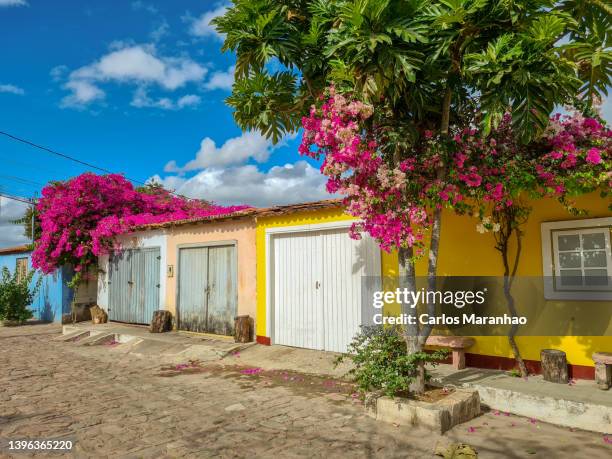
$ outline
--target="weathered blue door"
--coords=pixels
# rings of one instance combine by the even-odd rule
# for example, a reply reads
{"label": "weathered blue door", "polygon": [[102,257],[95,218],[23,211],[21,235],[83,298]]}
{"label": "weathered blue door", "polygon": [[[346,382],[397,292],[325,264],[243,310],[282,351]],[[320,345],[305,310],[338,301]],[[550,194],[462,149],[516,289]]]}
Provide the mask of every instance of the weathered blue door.
{"label": "weathered blue door", "polygon": [[234,329],[233,323],[237,308],[236,255],[236,247],[232,245],[180,248],[179,253],[179,287],[178,328],[183,330],[231,335]]}
{"label": "weathered blue door", "polygon": [[109,265],[109,320],[139,324],[150,324],[153,312],[159,308],[160,274],[160,248],[144,248],[142,249],[132,249],[124,250],[121,254],[113,256]]}

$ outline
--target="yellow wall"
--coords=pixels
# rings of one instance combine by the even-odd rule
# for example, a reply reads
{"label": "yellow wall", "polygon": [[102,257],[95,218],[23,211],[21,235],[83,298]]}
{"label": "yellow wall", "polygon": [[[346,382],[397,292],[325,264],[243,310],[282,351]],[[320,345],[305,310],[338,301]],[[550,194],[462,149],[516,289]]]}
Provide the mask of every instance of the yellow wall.
{"label": "yellow wall", "polygon": [[[476,219],[447,212],[443,216],[438,275],[447,275],[460,276],[503,276],[503,268],[499,252],[494,249],[494,239],[491,233],[480,234],[475,229],[477,223]],[[546,301],[546,307],[543,315],[537,320],[548,321],[564,321],[572,318],[561,315],[571,313],[589,316],[594,329],[608,336],[517,337],[517,343],[524,359],[539,360],[540,349],[557,348],[566,352],[569,363],[576,365],[593,366],[591,356],[593,352],[602,351],[612,352],[612,310],[602,307],[602,302],[581,301],[572,308],[559,308],[561,301]],[[523,228],[525,232],[517,276],[543,276],[541,229],[541,222],[570,220],[580,218],[572,216],[555,200],[548,199],[531,202],[532,212],[528,221]],[[506,337],[478,337],[475,345],[468,352],[493,356],[512,357],[512,353],[508,345]],[[588,214],[581,218],[610,217],[612,214],[607,207],[608,203],[596,193],[576,198],[576,207],[588,210]],[[417,275],[426,275],[426,260],[422,259],[417,266]],[[517,303],[528,298],[518,297]],[[509,249],[514,253],[515,245]]]}
{"label": "yellow wall", "polygon": [[[301,212],[279,216],[267,217],[261,217],[257,219],[256,241],[257,251],[257,317],[256,334],[259,336],[266,336],[266,265],[267,261],[265,255],[265,232],[266,228],[304,225],[346,220],[352,220],[353,218],[345,214],[340,208],[315,211]],[[383,276],[398,276],[398,271],[397,256],[381,251],[381,272]]]}
{"label": "yellow wall", "polygon": [[167,265],[174,265],[174,277],[166,277],[166,308],[176,315],[177,281],[179,273],[178,260],[178,250],[181,245],[204,245],[208,243],[227,242],[236,242],[237,260],[237,291],[238,295],[237,314],[242,315],[249,315],[256,319],[256,274],[255,223],[252,218],[194,225],[178,226],[167,230]]}
{"label": "yellow wall", "polygon": [[[442,276],[502,276],[503,270],[500,255],[495,249],[493,236],[489,233],[481,234],[476,231],[477,219],[445,212],[443,217],[438,274]],[[593,302],[583,301],[575,305],[572,312],[591,317],[592,322],[604,336],[557,336],[541,337],[525,336],[517,337],[517,342],[525,359],[539,360],[540,349],[553,347],[567,352],[568,362],[575,365],[593,366],[591,354],[597,351],[612,352],[612,311]],[[266,290],[265,229],[269,227],[299,225],[351,219],[339,209],[321,211],[303,212],[277,217],[259,218],[257,225],[257,335],[266,336]],[[572,217],[556,200],[542,200],[532,203],[533,209],[529,219],[524,228],[523,248],[517,276],[543,276],[540,223],[548,221],[572,220],[580,217]],[[505,337],[477,337],[476,343],[468,352],[490,356],[513,357]],[[584,218],[606,217],[611,215],[606,202],[595,193],[576,199],[576,207],[589,210]],[[571,307],[562,309],[554,307],[561,302],[547,301],[545,311],[538,320],[549,321],[570,319],[558,315],[560,311],[572,311]],[[397,255],[382,252],[383,276],[398,276]],[[417,262],[417,275],[425,275],[427,260],[423,258]]]}

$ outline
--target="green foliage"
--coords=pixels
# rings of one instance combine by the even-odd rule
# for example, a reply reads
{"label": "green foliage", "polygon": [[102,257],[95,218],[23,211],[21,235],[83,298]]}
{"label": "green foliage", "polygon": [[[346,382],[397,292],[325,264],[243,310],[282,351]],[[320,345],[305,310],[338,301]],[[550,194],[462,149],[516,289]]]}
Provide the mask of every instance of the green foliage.
{"label": "green foliage", "polygon": [[348,359],[355,365],[349,374],[353,376],[360,392],[380,391],[384,394],[392,397],[400,393],[407,392],[410,384],[414,379],[419,363],[430,363],[435,364],[446,358],[448,354],[448,350],[439,350],[432,353],[419,352],[408,354],[405,340],[401,329],[393,327],[371,326],[362,328],[349,345],[348,352],[337,359],[336,364]]}
{"label": "green foliage", "polygon": [[34,222],[34,240],[36,240],[41,236],[42,230],[40,225],[40,221],[38,215],[38,211],[33,207],[28,207],[22,217],[17,219],[10,222],[14,224],[23,226],[23,236],[32,242],[32,222]]}
{"label": "green foliage", "polygon": [[21,322],[28,320],[32,317],[32,313],[28,308],[32,303],[40,288],[42,277],[40,277],[32,287],[30,286],[36,270],[32,270],[20,277],[16,269],[12,275],[8,268],[3,267],[0,278],[0,320],[7,320]]}
{"label": "green foliage", "polygon": [[234,86],[234,92],[225,102],[236,110],[234,114],[236,121],[243,129],[258,130],[275,142],[279,141],[282,133],[296,131],[299,127],[301,119],[299,115],[300,110],[295,109],[300,100],[295,101],[295,85],[296,77],[289,72],[279,72],[272,75],[265,73],[254,73],[250,78],[237,80]]}
{"label": "green foliage", "polygon": [[521,377],[521,373],[519,369],[512,369],[507,372],[507,373],[509,376],[516,377]]}
{"label": "green foliage", "polygon": [[355,91],[361,99],[375,105],[374,123],[385,128],[391,142],[398,138],[401,148],[411,147],[423,129],[439,129],[445,114],[450,114],[450,126],[466,126],[465,107],[475,103],[487,130],[497,125],[506,111],[512,111],[515,131],[525,143],[543,132],[553,107],[570,103],[577,94],[590,106],[596,96],[606,94],[611,72],[610,27],[610,4],[600,0],[519,0],[236,0],[226,13],[213,21],[218,31],[227,35],[222,50],[237,53],[236,82],[227,103],[233,108],[237,123],[244,129],[259,129],[275,142],[299,128],[299,120],[331,81],[342,91]]}

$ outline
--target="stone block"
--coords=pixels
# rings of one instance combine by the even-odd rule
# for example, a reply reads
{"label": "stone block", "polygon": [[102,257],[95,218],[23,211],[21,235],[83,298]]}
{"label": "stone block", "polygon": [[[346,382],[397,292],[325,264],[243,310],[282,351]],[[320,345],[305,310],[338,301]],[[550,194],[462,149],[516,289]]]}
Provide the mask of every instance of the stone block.
{"label": "stone block", "polygon": [[368,399],[366,405],[366,411],[369,416],[381,421],[403,425],[421,426],[440,434],[445,432],[454,426],[472,419],[481,413],[479,392],[471,390],[459,389],[440,400],[435,402],[426,402],[399,397],[392,398],[385,396]]}

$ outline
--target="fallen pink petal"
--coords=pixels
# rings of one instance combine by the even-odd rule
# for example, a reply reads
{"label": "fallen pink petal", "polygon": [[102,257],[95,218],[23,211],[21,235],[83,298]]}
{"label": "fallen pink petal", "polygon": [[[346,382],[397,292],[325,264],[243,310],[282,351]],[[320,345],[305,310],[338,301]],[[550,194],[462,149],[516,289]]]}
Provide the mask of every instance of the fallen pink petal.
{"label": "fallen pink petal", "polygon": [[242,370],[241,373],[247,375],[255,375],[261,373],[263,370],[263,368],[255,367],[257,368],[251,368]]}

